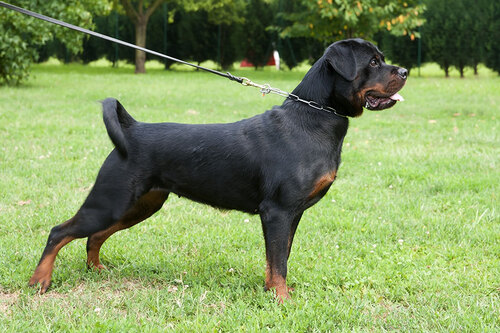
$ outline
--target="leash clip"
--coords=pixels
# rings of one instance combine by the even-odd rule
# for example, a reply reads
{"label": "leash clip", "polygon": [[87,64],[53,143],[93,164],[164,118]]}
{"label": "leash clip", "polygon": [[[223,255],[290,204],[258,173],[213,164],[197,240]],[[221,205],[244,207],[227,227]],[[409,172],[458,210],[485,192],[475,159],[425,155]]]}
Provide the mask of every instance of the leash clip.
{"label": "leash clip", "polygon": [[269,84],[265,84],[260,87],[260,92],[261,92],[263,97],[267,94],[268,94],[272,91],[270,86]]}
{"label": "leash clip", "polygon": [[242,80],[241,83],[243,86],[252,86],[253,84],[253,82],[249,79],[245,77],[241,77]]}
{"label": "leash clip", "polygon": [[251,80],[245,77],[240,78],[242,79],[241,84],[245,86],[249,86],[259,88],[263,96],[272,92],[273,92],[273,88],[268,84],[263,84],[263,85],[252,82]]}

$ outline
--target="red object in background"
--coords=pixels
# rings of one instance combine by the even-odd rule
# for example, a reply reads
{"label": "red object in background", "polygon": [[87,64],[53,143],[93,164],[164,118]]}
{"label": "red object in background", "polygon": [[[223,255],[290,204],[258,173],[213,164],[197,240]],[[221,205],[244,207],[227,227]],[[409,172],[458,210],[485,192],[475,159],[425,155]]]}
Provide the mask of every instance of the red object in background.
{"label": "red object in background", "polygon": [[[242,60],[240,64],[240,67],[255,67],[253,63],[252,63],[247,59],[246,58]],[[275,60],[272,54],[269,58],[268,63],[267,61],[266,66],[275,66],[276,64]]]}

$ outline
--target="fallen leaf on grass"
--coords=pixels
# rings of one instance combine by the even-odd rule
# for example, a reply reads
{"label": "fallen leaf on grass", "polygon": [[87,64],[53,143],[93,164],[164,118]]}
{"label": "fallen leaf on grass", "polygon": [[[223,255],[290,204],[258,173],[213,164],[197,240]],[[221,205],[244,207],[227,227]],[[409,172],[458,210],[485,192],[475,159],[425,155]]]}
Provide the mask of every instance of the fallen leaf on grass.
{"label": "fallen leaf on grass", "polygon": [[22,200],[17,203],[18,206],[23,206],[31,204],[32,201],[30,199],[25,201]]}

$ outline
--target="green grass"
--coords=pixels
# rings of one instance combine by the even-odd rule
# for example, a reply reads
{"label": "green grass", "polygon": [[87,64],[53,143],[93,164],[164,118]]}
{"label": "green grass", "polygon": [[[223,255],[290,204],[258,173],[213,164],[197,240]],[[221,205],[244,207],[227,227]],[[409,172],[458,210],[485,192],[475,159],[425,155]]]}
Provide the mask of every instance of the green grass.
{"label": "green grass", "polygon": [[[166,72],[152,67],[147,75],[135,76],[128,67],[113,69],[96,65],[91,66],[46,64],[34,66],[32,78],[22,88],[0,87],[0,330],[9,332],[80,331],[191,331],[273,331],[277,332],[322,331],[500,331],[500,268],[499,167],[500,146],[499,129],[500,78],[482,67],[478,78],[467,72],[464,80],[454,74],[446,80],[435,65],[424,66],[421,78],[414,71],[402,93],[407,101],[381,113],[366,112],[361,118],[352,120],[343,151],[343,162],[336,181],[325,198],[305,213],[297,232],[289,264],[289,284],[294,287],[293,300],[280,307],[263,288],[265,263],[263,237],[258,217],[236,212],[225,212],[171,196],[162,210],[149,220],[113,236],[102,246],[102,261],[110,269],[100,274],[86,270],[85,240],[76,240],[64,248],[57,258],[52,287],[47,294],[40,296],[26,284],[43,250],[50,228],[72,216],[85,198],[101,163],[112,148],[103,125],[98,101],[110,96],[118,98],[136,119],[150,122],[167,121],[201,123],[233,121],[257,114],[282,101],[278,96],[261,97],[254,88],[246,88],[209,74],[191,71]],[[289,72],[237,70],[232,73],[291,91],[304,74],[303,69]]]}

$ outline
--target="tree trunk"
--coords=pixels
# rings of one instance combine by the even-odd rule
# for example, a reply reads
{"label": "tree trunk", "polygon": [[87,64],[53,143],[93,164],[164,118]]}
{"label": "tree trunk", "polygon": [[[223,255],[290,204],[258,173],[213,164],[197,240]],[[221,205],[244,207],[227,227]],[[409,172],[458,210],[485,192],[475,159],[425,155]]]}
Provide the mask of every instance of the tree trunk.
{"label": "tree trunk", "polygon": [[[146,46],[146,36],[147,24],[150,17],[153,13],[164,0],[154,0],[145,11],[144,5],[144,1],[140,0],[137,4],[137,8],[134,8],[134,5],[131,0],[120,0],[121,3],[127,15],[135,25],[136,45],[145,48]],[[145,73],[145,68],[146,54],[142,51],[136,50],[135,55],[135,73]]]}
{"label": "tree trunk", "polygon": [[[147,22],[148,22],[147,18],[142,17],[137,20],[135,24],[136,45],[145,48],[146,46],[146,36]],[[146,53],[137,49],[135,52],[135,73],[145,73],[146,71],[145,69]]]}

